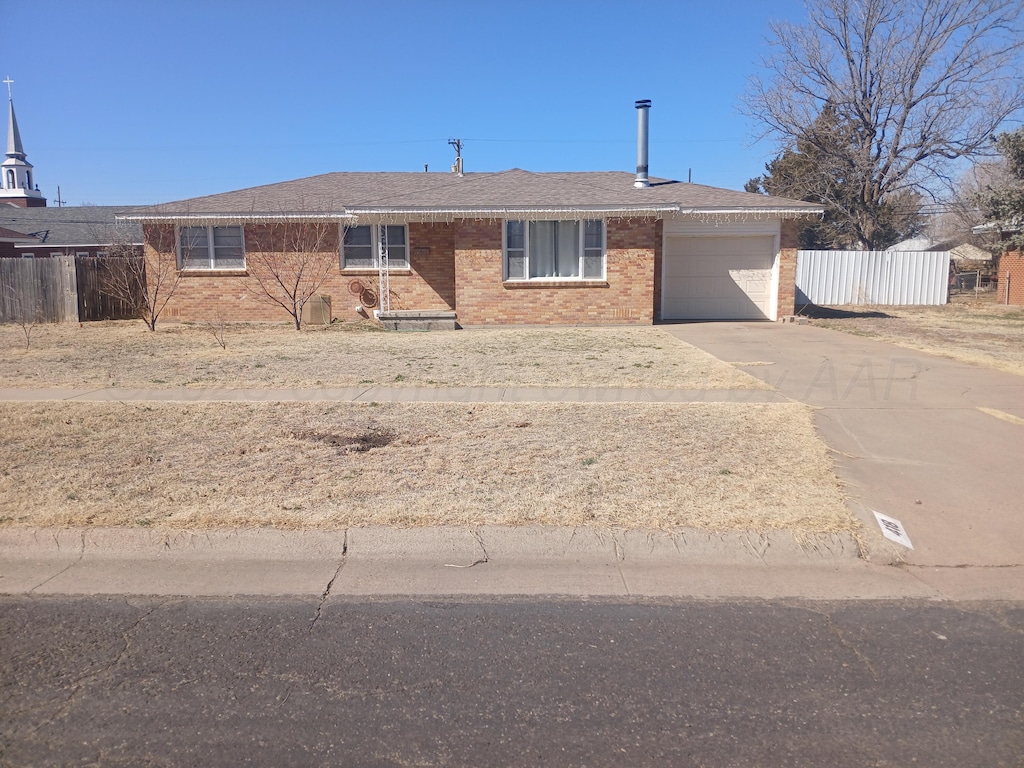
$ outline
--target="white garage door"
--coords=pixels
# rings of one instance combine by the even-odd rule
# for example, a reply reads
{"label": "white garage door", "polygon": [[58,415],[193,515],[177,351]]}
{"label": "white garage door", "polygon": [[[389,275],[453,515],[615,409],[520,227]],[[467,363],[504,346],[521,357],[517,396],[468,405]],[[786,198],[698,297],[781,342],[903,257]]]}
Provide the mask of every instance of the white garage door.
{"label": "white garage door", "polygon": [[662,319],[725,320],[756,320],[771,319],[771,293],[775,238],[770,235],[752,236],[669,236],[665,239],[662,299]]}

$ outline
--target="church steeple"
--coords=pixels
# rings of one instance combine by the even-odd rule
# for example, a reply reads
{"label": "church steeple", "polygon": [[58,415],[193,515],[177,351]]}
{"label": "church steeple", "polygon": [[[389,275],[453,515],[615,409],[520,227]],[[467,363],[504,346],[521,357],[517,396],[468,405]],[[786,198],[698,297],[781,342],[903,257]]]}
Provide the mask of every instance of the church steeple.
{"label": "church steeple", "polygon": [[25,160],[25,155],[16,119],[12,97],[9,101],[9,122],[7,146],[7,156],[13,158]]}
{"label": "church steeple", "polygon": [[11,89],[12,80],[8,77],[3,82],[8,86],[9,98],[9,112],[6,157],[0,164],[0,204],[4,203],[22,207],[46,207],[46,200],[33,182],[33,166],[27,161],[15,114]]}

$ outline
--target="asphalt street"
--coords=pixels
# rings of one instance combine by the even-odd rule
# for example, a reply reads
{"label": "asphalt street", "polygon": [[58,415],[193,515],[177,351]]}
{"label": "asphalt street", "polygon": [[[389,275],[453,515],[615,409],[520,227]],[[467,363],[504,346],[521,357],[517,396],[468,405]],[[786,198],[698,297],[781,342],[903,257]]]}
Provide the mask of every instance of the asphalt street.
{"label": "asphalt street", "polygon": [[939,601],[737,601],[479,598],[376,599],[218,598],[0,597],[2,652],[0,763],[5,766],[480,766],[484,765],[603,766],[1024,766],[1024,607],[1015,603],[954,603]]}

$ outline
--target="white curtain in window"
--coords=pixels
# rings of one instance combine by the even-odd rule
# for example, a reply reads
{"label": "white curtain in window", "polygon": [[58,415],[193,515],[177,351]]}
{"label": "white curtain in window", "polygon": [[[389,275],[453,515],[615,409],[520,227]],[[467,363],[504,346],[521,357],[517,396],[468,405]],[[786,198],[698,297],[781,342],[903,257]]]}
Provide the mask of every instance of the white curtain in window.
{"label": "white curtain in window", "polygon": [[579,226],[578,222],[561,221],[557,223],[558,239],[556,268],[558,277],[579,277]]}
{"label": "white curtain in window", "polygon": [[530,271],[530,277],[553,277],[555,268],[556,234],[556,221],[535,221],[530,223],[529,251]]}
{"label": "white curtain in window", "polygon": [[579,273],[579,222],[565,221],[535,221],[530,223],[529,257],[530,261],[530,277],[576,277]]}

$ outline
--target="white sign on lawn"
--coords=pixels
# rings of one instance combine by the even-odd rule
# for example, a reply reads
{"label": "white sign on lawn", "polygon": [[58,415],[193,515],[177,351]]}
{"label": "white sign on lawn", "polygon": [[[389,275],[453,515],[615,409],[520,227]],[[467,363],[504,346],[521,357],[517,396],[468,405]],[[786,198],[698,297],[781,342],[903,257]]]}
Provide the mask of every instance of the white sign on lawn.
{"label": "white sign on lawn", "polygon": [[873,511],[882,532],[885,537],[902,545],[910,549],[914,548],[901,522],[896,519],[880,513],[876,511]]}

